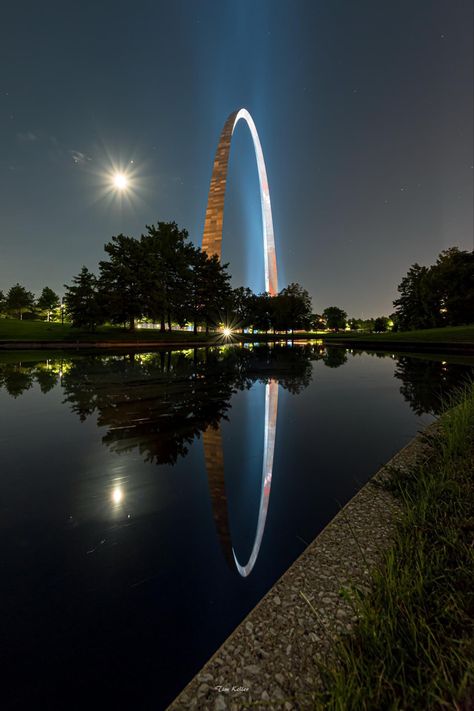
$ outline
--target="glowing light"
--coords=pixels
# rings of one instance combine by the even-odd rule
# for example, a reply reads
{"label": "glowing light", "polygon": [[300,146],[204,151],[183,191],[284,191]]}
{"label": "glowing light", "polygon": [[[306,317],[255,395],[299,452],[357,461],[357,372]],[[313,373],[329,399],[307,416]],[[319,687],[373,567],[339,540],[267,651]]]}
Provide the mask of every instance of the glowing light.
{"label": "glowing light", "polygon": [[123,500],[124,496],[122,488],[119,486],[117,486],[113,489],[112,494],[112,500],[114,504],[119,505]]}
{"label": "glowing light", "polygon": [[120,190],[121,191],[126,190],[128,186],[128,180],[126,176],[122,173],[116,173],[113,177],[113,183],[116,189]]}
{"label": "glowing light", "polygon": [[228,327],[226,327],[223,329],[223,333],[225,337],[230,337],[232,334],[232,329]]}
{"label": "glowing light", "polygon": [[137,164],[136,160],[126,159],[118,156],[114,156],[104,147],[102,156],[97,156],[97,160],[91,162],[89,170],[92,178],[91,187],[95,189],[91,197],[92,203],[104,201],[111,207],[136,207],[142,200],[141,194],[146,188],[143,175],[139,175],[144,167]]}

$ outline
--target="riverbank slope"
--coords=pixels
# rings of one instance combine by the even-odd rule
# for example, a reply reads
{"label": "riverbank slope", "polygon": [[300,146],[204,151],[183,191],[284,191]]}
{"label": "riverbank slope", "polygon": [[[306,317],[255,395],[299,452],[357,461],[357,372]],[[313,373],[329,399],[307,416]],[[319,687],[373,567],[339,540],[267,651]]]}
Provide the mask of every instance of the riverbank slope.
{"label": "riverbank slope", "polygon": [[376,334],[345,332],[338,333],[310,332],[255,334],[242,334],[234,332],[230,337],[224,337],[222,332],[214,332],[207,335],[202,332],[196,333],[178,330],[162,332],[158,330],[141,328],[130,332],[116,326],[101,326],[93,333],[73,328],[68,324],[50,323],[39,321],[21,321],[13,319],[0,319],[0,349],[4,350],[57,348],[64,349],[74,349],[93,348],[104,349],[128,347],[140,348],[200,346],[244,342],[269,342],[284,340],[322,340],[328,345],[359,349],[418,352],[457,353],[474,354],[474,326],[449,327],[438,329],[430,329],[400,333],[382,333]]}

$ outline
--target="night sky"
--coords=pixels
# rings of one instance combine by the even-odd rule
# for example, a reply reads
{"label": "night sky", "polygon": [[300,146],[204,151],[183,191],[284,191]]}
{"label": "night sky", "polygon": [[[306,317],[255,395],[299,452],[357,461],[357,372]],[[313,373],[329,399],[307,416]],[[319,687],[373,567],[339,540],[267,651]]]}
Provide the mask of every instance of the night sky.
{"label": "night sky", "polygon": [[[193,241],[200,245],[214,153],[222,126],[231,111],[245,106],[255,119],[266,161],[272,201],[280,287],[297,280],[310,291],[317,313],[329,305],[340,305],[352,316],[368,317],[391,313],[398,283],[412,263],[430,264],[448,246],[473,249],[473,5],[469,0],[232,0],[176,0],[76,2],[7,2],[2,9],[0,32],[0,287],[4,292],[17,281],[38,294],[45,284],[60,292],[84,264],[95,272],[106,241],[119,232],[139,236],[147,223],[172,220],[188,230]],[[250,135],[242,122],[234,134],[227,192],[223,250],[236,286],[245,284],[260,292],[264,287],[260,208],[257,175]],[[132,173],[132,194],[122,198],[107,188],[114,166]]]}

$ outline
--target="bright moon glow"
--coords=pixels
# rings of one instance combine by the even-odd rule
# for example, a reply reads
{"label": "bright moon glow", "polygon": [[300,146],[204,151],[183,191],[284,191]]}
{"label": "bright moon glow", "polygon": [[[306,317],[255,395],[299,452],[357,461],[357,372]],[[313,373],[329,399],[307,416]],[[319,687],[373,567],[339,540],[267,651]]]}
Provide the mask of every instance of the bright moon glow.
{"label": "bright moon glow", "polygon": [[126,189],[128,185],[128,181],[125,175],[120,173],[118,173],[114,175],[113,179],[113,183],[116,188],[121,191]]}
{"label": "bright moon glow", "polygon": [[112,495],[112,499],[115,504],[119,504],[122,502],[123,498],[123,492],[122,487],[118,486],[113,489]]}

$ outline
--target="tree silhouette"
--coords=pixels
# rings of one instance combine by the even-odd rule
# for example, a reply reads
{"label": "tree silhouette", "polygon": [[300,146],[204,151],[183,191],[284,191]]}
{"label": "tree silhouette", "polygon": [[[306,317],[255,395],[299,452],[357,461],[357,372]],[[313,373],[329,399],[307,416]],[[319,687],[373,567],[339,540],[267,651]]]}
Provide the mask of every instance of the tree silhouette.
{"label": "tree silhouette", "polygon": [[37,307],[41,310],[47,312],[47,321],[49,322],[52,311],[60,306],[60,299],[58,295],[50,288],[46,286],[43,289],[40,296],[37,301]]}
{"label": "tree silhouette", "polygon": [[18,283],[11,287],[7,293],[6,298],[6,303],[5,305],[7,310],[13,312],[20,320],[23,318],[23,314],[27,311],[31,311],[34,306],[34,294],[28,291]]}
{"label": "tree silhouette", "polygon": [[98,282],[96,276],[89,271],[87,267],[83,266],[79,275],[73,278],[71,286],[65,285],[66,292],[64,298],[67,311],[72,322],[73,327],[78,328],[85,328],[94,332],[97,326],[104,321],[98,288]]}

